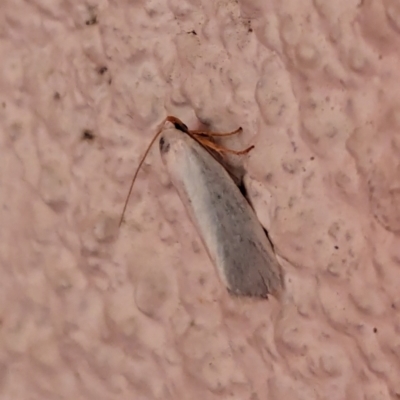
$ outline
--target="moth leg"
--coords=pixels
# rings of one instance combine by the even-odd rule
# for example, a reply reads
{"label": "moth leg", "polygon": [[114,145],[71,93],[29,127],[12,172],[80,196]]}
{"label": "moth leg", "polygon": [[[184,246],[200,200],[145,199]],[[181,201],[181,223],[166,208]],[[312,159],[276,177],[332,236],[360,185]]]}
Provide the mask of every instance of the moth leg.
{"label": "moth leg", "polygon": [[195,136],[214,137],[224,137],[233,135],[239,133],[243,130],[240,126],[239,128],[234,131],[230,132],[221,133],[204,131],[205,130],[192,130],[189,132]]}
{"label": "moth leg", "polygon": [[230,149],[213,142],[207,139],[198,137],[200,138],[197,138],[200,143],[201,144],[206,147],[215,151],[220,154],[227,153],[229,153],[237,155],[242,155],[247,153],[254,148],[254,145],[250,146],[247,148],[243,150],[239,151]]}
{"label": "moth leg", "polygon": [[229,153],[237,155],[242,155],[246,154],[252,150],[252,149],[256,146],[252,145],[242,150],[238,151],[226,148],[223,148],[222,151],[223,152]]}

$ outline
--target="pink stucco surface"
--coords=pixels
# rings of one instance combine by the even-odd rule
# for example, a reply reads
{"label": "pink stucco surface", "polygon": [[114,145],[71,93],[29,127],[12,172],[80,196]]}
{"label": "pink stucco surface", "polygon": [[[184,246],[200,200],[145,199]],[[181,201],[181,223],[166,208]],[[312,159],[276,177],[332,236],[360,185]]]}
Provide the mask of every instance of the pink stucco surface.
{"label": "pink stucco surface", "polygon": [[[1,0],[0,11],[0,400],[86,399],[313,400],[382,400],[400,398],[400,8],[396,0],[150,0],[126,1]],[[206,253],[161,162],[157,145],[151,152],[139,176],[122,228],[118,231],[118,221],[134,170],[159,123],[170,113],[195,128],[200,121],[221,132],[244,127],[242,135],[225,141],[233,149],[255,144],[255,149],[241,160],[246,170],[245,180],[259,220],[268,230],[285,273],[286,291],[282,301],[231,298],[221,284]]]}

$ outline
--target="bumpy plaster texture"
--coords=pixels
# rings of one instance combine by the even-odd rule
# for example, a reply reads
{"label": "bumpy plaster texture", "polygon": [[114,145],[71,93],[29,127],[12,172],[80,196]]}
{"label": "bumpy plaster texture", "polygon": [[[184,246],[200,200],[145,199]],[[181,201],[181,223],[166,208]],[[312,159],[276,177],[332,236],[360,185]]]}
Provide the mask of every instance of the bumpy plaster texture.
{"label": "bumpy plaster texture", "polygon": [[[398,399],[400,394],[400,7],[396,0],[144,0],[132,1],[2,0],[0,10],[0,202],[0,399],[130,399],[373,400]],[[140,174],[122,228],[118,230],[118,220],[133,172],[156,127],[168,113],[178,116],[194,129],[201,122],[218,131],[244,127],[243,135],[225,141],[236,149],[254,143],[255,149],[241,160],[247,172],[245,181],[258,218],[268,230],[286,275],[286,293],[283,302],[234,299],[225,292],[160,160],[157,145],[151,152]]]}

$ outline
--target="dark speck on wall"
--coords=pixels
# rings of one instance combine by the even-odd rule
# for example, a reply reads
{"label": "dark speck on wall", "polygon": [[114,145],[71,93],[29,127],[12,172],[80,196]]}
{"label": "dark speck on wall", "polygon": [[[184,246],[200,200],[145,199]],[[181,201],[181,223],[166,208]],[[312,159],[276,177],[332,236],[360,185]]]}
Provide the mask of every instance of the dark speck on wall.
{"label": "dark speck on wall", "polygon": [[85,24],[88,26],[94,25],[98,23],[97,16],[94,16],[90,18],[91,19],[86,20]]}
{"label": "dark speck on wall", "polygon": [[99,68],[98,71],[99,74],[102,75],[108,71],[108,68],[105,66],[103,66]]}
{"label": "dark speck on wall", "polygon": [[93,140],[95,136],[94,135],[92,131],[88,129],[85,129],[82,134],[82,138],[83,140],[87,140],[89,141]]}

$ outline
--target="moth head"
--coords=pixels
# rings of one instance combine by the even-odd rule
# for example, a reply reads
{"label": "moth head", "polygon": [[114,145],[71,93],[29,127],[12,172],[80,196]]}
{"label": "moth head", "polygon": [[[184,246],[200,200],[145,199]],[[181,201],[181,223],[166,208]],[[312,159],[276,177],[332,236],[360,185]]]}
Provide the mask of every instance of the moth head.
{"label": "moth head", "polygon": [[189,129],[186,124],[184,124],[181,120],[177,118],[172,116],[168,116],[164,121],[164,123],[167,122],[171,123],[175,128],[176,129],[184,133],[188,133],[187,134],[190,132]]}

